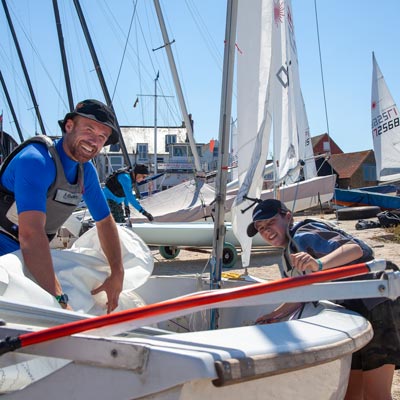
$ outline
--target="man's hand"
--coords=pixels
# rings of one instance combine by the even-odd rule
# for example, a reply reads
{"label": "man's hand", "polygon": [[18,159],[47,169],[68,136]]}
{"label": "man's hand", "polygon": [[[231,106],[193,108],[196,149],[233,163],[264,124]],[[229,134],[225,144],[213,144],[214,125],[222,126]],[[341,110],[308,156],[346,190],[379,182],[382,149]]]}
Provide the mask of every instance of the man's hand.
{"label": "man's hand", "polygon": [[111,313],[118,305],[119,296],[122,290],[123,272],[122,275],[116,274],[112,274],[104,281],[102,285],[91,291],[92,296],[99,293],[99,292],[104,291],[106,292],[108,301],[107,304],[107,314]]}
{"label": "man's hand", "polygon": [[142,215],[144,215],[151,223],[154,219],[154,218],[151,214],[144,210],[143,209]]}
{"label": "man's hand", "polygon": [[258,318],[255,322],[256,325],[261,324],[268,324],[282,321],[288,319],[292,315],[298,311],[303,307],[303,303],[284,303],[273,311]]}
{"label": "man's hand", "polygon": [[319,267],[319,265],[316,259],[314,258],[309,254],[305,252],[298,252],[300,253],[291,254],[290,256],[290,260],[294,268],[301,272],[308,270],[312,272],[318,271]]}

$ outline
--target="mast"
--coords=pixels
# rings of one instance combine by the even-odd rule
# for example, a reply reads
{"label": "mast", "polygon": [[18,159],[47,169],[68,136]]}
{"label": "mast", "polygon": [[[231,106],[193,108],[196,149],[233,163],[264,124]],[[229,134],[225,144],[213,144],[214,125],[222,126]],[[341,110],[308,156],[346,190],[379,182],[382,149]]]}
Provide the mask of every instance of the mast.
{"label": "mast", "polygon": [[61,23],[57,0],[53,0],[53,6],[56,24],[59,43],[62,61],[66,86],[67,93],[69,106],[69,110],[72,111],[74,108],[74,103],[72,93],[69,73],[65,50],[64,41],[61,25]]}
{"label": "mast", "polygon": [[197,173],[201,173],[202,171],[198,154],[195,141],[194,140],[192,123],[188,113],[184,98],[183,93],[179,79],[176,66],[171,47],[172,42],[170,42],[166,28],[162,12],[160,5],[159,0],[154,0],[154,3],[162,34],[164,43],[172,75],[180,106],[183,117],[187,131],[190,146],[194,159],[195,166]]}
{"label": "mast", "polygon": [[2,72],[0,70],[0,80],[6,97],[8,105],[12,114],[15,125],[21,142],[25,141],[24,140],[16,114],[7,89],[5,82],[3,78]]}
{"label": "mast", "polygon": [[157,84],[159,77],[159,72],[157,72],[157,75],[154,81],[154,88],[155,92],[154,99],[154,174],[157,174],[157,168],[158,170],[157,161]]}
{"label": "mast", "polygon": [[2,0],[2,4],[4,9],[9,26],[10,30],[11,31],[16,48],[24,74],[28,87],[33,104],[40,127],[42,134],[46,135],[45,127],[44,126],[39,109],[33,90],[29,76],[20,47],[18,41],[12,22],[8,9],[6,2],[6,0]]}
{"label": "mast", "polygon": [[[225,212],[226,186],[227,180],[229,157],[229,143],[232,102],[233,75],[234,69],[236,31],[238,0],[227,0],[227,7],[224,58],[221,95],[220,119],[219,128],[219,146],[218,163],[216,185],[216,209],[214,226],[213,247],[211,262],[211,289],[220,288],[222,266],[223,262],[222,257],[226,227],[224,222]],[[212,328],[217,328],[217,316],[215,311],[214,315],[211,319]]]}
{"label": "mast", "polygon": [[[85,20],[83,14],[82,10],[80,6],[79,0],[74,0],[74,4],[87,42],[89,49],[94,65],[107,105],[115,112],[109,92],[99,63],[87,25]],[[119,137],[119,141],[120,145],[124,158],[127,167],[131,168],[132,166],[125,143],[120,128],[118,121],[117,122],[117,126]],[[135,191],[137,195],[138,193],[137,188],[135,184]]]}

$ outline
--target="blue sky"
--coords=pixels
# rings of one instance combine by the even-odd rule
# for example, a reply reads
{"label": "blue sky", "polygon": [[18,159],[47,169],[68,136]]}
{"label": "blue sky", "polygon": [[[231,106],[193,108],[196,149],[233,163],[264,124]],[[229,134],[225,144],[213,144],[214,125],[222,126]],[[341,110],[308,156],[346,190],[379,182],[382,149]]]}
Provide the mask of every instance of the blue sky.
{"label": "blue sky", "polygon": [[[400,65],[397,46],[400,36],[400,3],[396,0],[317,0],[317,7],[330,136],[346,152],[371,149],[370,118],[372,55],[373,50],[395,101],[400,102],[400,81],[397,77]],[[121,125],[152,125],[154,121],[154,80],[159,70],[158,95],[174,97],[158,97],[158,125],[177,125],[181,121],[172,80],[164,50],[152,51],[163,43],[151,0],[138,0],[135,17],[131,25],[135,0],[80,0],[106,81]],[[188,109],[195,122],[195,138],[198,143],[218,138],[222,64],[226,2],[222,0],[160,0],[171,41],[175,39],[173,49]],[[68,110],[67,100],[51,0],[6,0],[10,11],[46,129],[48,134],[57,134],[59,130],[57,122]],[[294,22],[299,58],[301,83],[312,137],[327,131],[319,60],[314,0],[292,0]],[[59,4],[75,103],[84,98],[104,98],[71,0],[61,0]],[[25,82],[2,8],[0,14],[0,66],[25,138],[34,135],[39,129]],[[4,113],[4,129],[18,138],[3,92],[0,87],[0,108]],[[136,108],[132,106],[139,96],[139,102]]]}

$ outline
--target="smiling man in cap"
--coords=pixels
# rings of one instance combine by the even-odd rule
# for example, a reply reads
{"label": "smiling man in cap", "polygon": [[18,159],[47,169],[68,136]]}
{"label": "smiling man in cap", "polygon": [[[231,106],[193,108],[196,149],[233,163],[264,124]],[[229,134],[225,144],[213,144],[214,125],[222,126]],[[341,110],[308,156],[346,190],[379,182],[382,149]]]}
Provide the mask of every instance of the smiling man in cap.
{"label": "smiling man in cap", "polygon": [[[119,136],[116,118],[111,108],[97,100],[88,99],[78,103],[75,109],[69,113],[59,123],[64,134],[62,138],[54,142],[45,136],[35,136],[25,141],[8,156],[0,168],[0,256],[21,249],[25,265],[39,285],[55,297],[63,308],[70,308],[67,295],[63,290],[54,272],[49,243],[83,198],[96,224],[100,243],[109,263],[111,272],[109,277],[98,287],[91,291],[93,295],[105,290],[107,297],[107,313],[117,307],[123,281],[124,273],[118,231],[102,190],[95,168],[90,161],[98,154],[105,145],[118,143]],[[69,299],[73,306],[74,299]]]}
{"label": "smiling man in cap", "polygon": [[[373,251],[366,243],[329,223],[321,220],[305,219],[294,224],[291,212],[280,200],[268,199],[257,205],[253,212],[252,220],[247,229],[248,236],[253,237],[258,231],[265,241],[271,245],[283,248],[283,261],[280,266],[282,277],[288,277],[308,273],[312,273],[341,266],[369,261],[373,259]],[[374,336],[369,344],[352,355],[352,361],[350,377],[345,399],[391,399],[391,387],[395,366],[400,366],[400,297],[393,301],[383,297],[370,299],[354,299],[344,300],[339,303],[345,307],[360,314],[370,321],[374,331]],[[302,303],[284,303],[271,313],[264,315],[257,319],[256,323],[261,324],[276,322],[298,317],[302,309]],[[371,278],[371,273],[356,277],[362,280]]]}
{"label": "smiling man in cap", "polygon": [[292,222],[292,217],[290,212],[287,208],[281,201],[274,199],[267,199],[256,206],[253,212],[252,220],[247,229],[247,233],[249,237],[253,237],[259,232],[262,237],[271,245],[279,247],[286,247],[288,240],[286,233],[287,228]]}

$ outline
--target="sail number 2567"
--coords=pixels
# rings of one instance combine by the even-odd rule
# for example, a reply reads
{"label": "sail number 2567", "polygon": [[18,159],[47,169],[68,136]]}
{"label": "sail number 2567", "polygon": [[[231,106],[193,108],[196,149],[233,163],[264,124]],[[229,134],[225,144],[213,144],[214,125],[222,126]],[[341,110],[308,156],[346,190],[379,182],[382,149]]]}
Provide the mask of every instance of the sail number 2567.
{"label": "sail number 2567", "polygon": [[378,136],[400,125],[399,117],[397,117],[397,111],[394,107],[390,109],[385,111],[377,117],[372,119],[372,133],[373,137]]}

